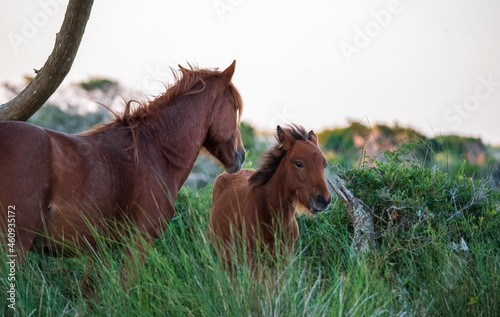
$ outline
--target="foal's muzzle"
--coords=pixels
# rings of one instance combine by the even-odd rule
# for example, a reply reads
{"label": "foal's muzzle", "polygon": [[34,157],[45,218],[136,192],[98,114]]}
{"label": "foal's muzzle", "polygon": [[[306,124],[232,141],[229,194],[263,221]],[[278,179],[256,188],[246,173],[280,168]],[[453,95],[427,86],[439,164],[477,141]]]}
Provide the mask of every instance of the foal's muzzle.
{"label": "foal's muzzle", "polygon": [[314,214],[318,212],[322,211],[328,208],[328,207],[331,202],[331,196],[327,198],[320,194],[315,198],[310,197],[309,200],[309,206],[312,213]]}
{"label": "foal's muzzle", "polygon": [[227,172],[231,174],[240,171],[244,161],[245,161],[246,152],[244,148],[240,147],[239,147],[235,153],[234,156],[234,163],[232,167],[226,169],[226,173]]}

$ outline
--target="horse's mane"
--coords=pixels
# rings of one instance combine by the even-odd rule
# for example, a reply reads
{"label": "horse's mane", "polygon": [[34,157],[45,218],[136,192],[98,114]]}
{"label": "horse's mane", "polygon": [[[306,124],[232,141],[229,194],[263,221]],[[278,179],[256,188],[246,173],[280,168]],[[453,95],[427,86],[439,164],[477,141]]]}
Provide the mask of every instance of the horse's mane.
{"label": "horse's mane", "polygon": [[[257,186],[265,184],[272,177],[274,173],[277,169],[280,163],[286,152],[283,148],[283,145],[278,136],[276,136],[277,145],[275,145],[263,155],[260,166],[253,175],[249,178],[249,182],[251,186]],[[292,124],[282,129],[290,134],[296,140],[309,140],[309,135],[303,127]]]}
{"label": "horse's mane", "polygon": [[[171,69],[174,77],[174,83],[165,87],[167,91],[151,100],[141,102],[134,100],[130,100],[126,102],[124,112],[121,114],[112,111],[115,117],[114,120],[108,123],[97,125],[81,134],[87,135],[106,131],[116,127],[124,127],[129,128],[133,138],[133,143],[131,147],[134,151],[137,160],[137,133],[138,127],[142,124],[147,124],[160,116],[164,108],[173,104],[180,98],[184,96],[200,93],[205,89],[205,82],[208,78],[221,75],[221,71],[217,69],[201,69],[193,66],[188,63],[189,69],[183,67],[179,65],[180,69],[178,71]],[[242,97],[231,82],[228,87],[234,97],[235,103],[234,103],[237,113],[237,120],[240,121],[243,106]],[[139,105],[132,110],[131,103],[136,103]]]}

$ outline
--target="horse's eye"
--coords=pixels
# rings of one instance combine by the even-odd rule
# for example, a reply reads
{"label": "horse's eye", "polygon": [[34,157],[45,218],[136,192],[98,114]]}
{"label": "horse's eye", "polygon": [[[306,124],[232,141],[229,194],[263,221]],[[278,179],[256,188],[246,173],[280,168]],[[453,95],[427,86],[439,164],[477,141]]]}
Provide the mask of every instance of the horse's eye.
{"label": "horse's eye", "polygon": [[303,168],[303,164],[300,162],[295,162],[295,165],[299,168]]}

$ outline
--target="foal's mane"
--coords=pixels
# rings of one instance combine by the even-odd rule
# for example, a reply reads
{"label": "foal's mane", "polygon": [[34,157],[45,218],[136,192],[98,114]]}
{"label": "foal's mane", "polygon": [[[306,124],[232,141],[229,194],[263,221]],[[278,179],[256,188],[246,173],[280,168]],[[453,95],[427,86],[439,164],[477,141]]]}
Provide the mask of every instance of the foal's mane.
{"label": "foal's mane", "polygon": [[[113,128],[120,127],[125,127],[129,129],[132,135],[133,141],[131,149],[134,149],[136,161],[137,159],[137,147],[138,143],[137,136],[139,126],[149,124],[160,117],[164,109],[178,101],[181,97],[201,93],[205,88],[205,83],[208,78],[220,76],[222,72],[217,69],[201,69],[193,66],[188,63],[189,69],[179,65],[180,70],[171,69],[174,77],[174,83],[165,87],[167,91],[151,100],[141,102],[134,100],[130,100],[126,102],[125,108],[122,114],[112,111],[115,117],[114,120],[108,123],[97,125],[81,134],[86,135],[107,131]],[[237,112],[237,119],[239,124],[243,106],[241,95],[231,82],[228,87],[234,98],[234,105]],[[138,106],[134,109],[130,106],[136,102]]]}
{"label": "foal's mane", "polygon": [[[261,165],[249,179],[250,186],[257,186],[265,184],[272,177],[274,173],[277,169],[280,163],[286,152],[283,148],[283,145],[279,138],[277,134],[276,138],[277,144],[275,145],[264,154],[261,160]],[[284,131],[288,133],[296,140],[309,140],[309,135],[303,127],[293,124],[283,128]]]}

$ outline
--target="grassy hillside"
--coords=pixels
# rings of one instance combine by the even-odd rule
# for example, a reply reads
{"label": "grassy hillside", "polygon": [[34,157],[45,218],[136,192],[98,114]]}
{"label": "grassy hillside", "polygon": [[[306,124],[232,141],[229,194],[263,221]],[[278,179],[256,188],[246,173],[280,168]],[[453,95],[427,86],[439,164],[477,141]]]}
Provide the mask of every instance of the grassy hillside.
{"label": "grassy hillside", "polygon": [[[261,268],[265,273],[258,281],[253,278],[246,267],[240,267],[232,280],[223,269],[208,239],[207,224],[211,201],[211,185],[200,189],[182,188],[177,200],[177,213],[162,236],[156,240],[145,265],[131,267],[137,278],[127,293],[121,288],[117,269],[120,256],[115,244],[98,251],[97,264],[92,273],[95,279],[94,293],[85,293],[81,284],[85,264],[90,258],[62,259],[30,254],[24,267],[16,271],[17,309],[18,316],[317,316],[495,316],[500,310],[500,220],[497,193],[491,190],[490,183],[470,178],[462,171],[451,177],[438,169],[429,169],[413,155],[418,148],[407,147],[387,156],[386,161],[373,161],[355,168],[336,170],[346,181],[347,186],[373,208],[377,233],[376,250],[367,256],[352,256],[350,248],[352,229],[344,206],[336,199],[328,210],[314,217],[298,216],[300,233],[292,259]],[[0,278],[2,294],[6,294],[8,265],[2,260]],[[1,313],[11,314],[5,295],[0,297]]]}

